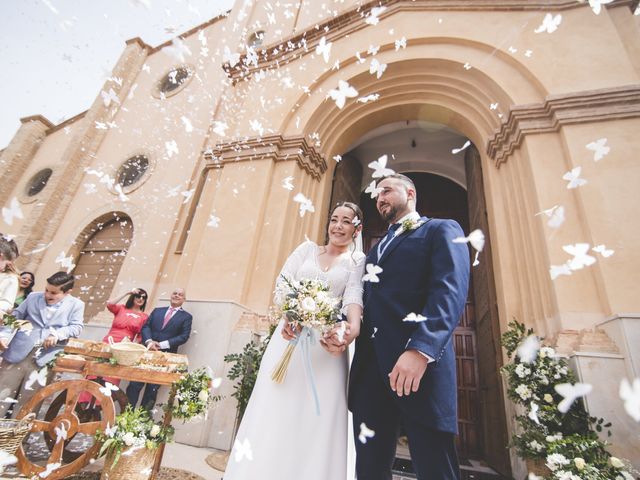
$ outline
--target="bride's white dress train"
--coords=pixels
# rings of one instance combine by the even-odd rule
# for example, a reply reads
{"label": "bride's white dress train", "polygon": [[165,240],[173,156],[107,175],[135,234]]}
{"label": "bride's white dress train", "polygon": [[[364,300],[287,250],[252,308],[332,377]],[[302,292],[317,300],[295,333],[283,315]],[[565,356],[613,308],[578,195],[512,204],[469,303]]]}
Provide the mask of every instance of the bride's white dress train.
{"label": "bride's white dress train", "polygon": [[[317,415],[310,382],[306,372],[300,344],[295,348],[284,382],[278,385],[271,380],[271,374],[288,344],[281,336],[282,322],[280,322],[264,354],[254,389],[237,434],[223,480],[339,480],[354,479],[353,442],[348,439],[352,434],[348,420],[347,399],[348,355],[334,356],[325,351],[317,342],[310,347],[310,355],[320,406],[320,415]],[[305,242],[292,253],[282,270],[282,274],[296,279],[317,278],[328,282],[332,295],[343,299],[343,305],[354,303],[362,304],[362,279],[364,256],[361,252],[343,254],[326,273],[320,268],[317,259],[319,247],[311,242]]]}

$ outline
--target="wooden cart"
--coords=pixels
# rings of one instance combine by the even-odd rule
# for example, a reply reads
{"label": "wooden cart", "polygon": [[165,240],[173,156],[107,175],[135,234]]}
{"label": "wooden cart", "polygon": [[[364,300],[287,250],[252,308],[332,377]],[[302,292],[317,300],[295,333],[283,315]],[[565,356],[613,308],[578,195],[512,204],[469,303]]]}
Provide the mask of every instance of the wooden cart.
{"label": "wooden cart", "polygon": [[[93,436],[99,431],[115,424],[116,406],[123,410],[128,400],[121,390],[109,394],[99,380],[73,379],[53,382],[39,390],[21,409],[17,416],[18,420],[33,412],[39,415],[43,405],[49,405],[43,417],[38,416],[33,422],[31,432],[42,432],[50,453],[46,465],[61,464],[45,478],[52,480],[59,480],[78,472],[99,454],[100,444],[95,442],[83,452],[66,451],[67,446],[78,433]],[[160,352],[145,352],[138,366],[115,365],[110,363],[111,353],[106,343],[71,338],[62,355],[56,359],[55,372],[75,373],[84,376],[109,377],[172,386],[188,368],[188,358],[183,355]],[[17,452],[18,468],[22,474],[29,476],[37,475],[47,468],[29,461],[21,444]],[[171,422],[171,410],[175,395],[172,388],[163,419],[163,425],[168,426]],[[160,468],[164,449],[163,443],[157,451],[151,478],[155,479]],[[82,392],[88,392],[91,401],[83,405],[78,404],[78,400]],[[66,439],[58,434],[66,432]]]}

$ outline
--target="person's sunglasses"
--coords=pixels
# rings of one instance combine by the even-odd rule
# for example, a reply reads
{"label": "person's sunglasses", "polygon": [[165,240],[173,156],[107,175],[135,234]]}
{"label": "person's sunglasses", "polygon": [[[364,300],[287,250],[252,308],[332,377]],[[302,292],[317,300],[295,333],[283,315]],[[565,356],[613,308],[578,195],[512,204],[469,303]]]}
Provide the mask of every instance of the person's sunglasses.
{"label": "person's sunglasses", "polygon": [[134,294],[134,298],[135,297],[146,299],[147,298],[145,294]]}

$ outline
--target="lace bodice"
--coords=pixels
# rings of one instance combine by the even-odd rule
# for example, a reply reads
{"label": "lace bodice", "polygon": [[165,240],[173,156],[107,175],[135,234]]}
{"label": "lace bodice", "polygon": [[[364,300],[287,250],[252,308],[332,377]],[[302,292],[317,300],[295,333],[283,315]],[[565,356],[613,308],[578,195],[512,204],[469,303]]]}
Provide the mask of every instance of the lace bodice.
{"label": "lace bodice", "polygon": [[352,304],[363,305],[362,300],[363,291],[362,278],[364,270],[365,256],[363,252],[346,252],[338,257],[332,267],[326,272],[320,267],[317,258],[321,248],[313,242],[307,241],[297,247],[288,258],[279,275],[277,283],[281,282],[281,275],[297,280],[306,279],[317,279],[325,281],[329,286],[332,295],[342,299],[342,307]]}

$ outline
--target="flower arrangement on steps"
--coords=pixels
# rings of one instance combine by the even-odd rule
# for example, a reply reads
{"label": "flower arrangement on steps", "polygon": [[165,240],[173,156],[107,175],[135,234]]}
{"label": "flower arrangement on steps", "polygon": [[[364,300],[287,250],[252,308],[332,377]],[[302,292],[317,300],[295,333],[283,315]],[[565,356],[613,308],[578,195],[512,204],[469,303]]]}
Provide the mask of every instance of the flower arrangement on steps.
{"label": "flower arrangement on steps", "polygon": [[[99,456],[106,455],[101,480],[148,480],[151,475],[157,450],[163,444],[171,442],[175,430],[172,426],[154,422],[148,411],[141,407],[135,408],[128,407],[116,417],[114,425],[96,433],[96,440],[102,444]],[[208,369],[200,368],[184,375],[171,387],[175,399],[171,409],[172,416],[186,421],[205,418],[211,404],[222,397],[212,395],[213,379]],[[164,405],[165,410],[171,407]]]}
{"label": "flower arrangement on steps", "polygon": [[511,360],[501,368],[508,382],[507,391],[508,395],[523,413],[516,416],[519,431],[512,437],[512,444],[521,458],[525,459],[529,472],[529,480],[634,480],[638,474],[628,462],[612,456],[606,449],[608,443],[601,440],[597,434],[612,426],[602,419],[590,416],[585,409],[581,398],[591,390],[591,385],[577,383],[574,372],[570,369],[566,359],[556,354],[553,348],[544,345],[541,338],[534,335],[532,329],[527,329],[523,324],[514,320],[509,323],[508,330],[502,335],[501,342]]}
{"label": "flower arrangement on steps", "polygon": [[156,451],[161,444],[170,441],[175,430],[170,426],[165,427],[153,421],[147,411],[143,407],[134,408],[127,406],[125,410],[117,416],[114,425],[96,434],[96,440],[102,444],[99,456],[106,455],[105,463],[102,474],[101,480],[115,480],[119,479],[144,480],[150,476],[154,461]]}

